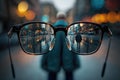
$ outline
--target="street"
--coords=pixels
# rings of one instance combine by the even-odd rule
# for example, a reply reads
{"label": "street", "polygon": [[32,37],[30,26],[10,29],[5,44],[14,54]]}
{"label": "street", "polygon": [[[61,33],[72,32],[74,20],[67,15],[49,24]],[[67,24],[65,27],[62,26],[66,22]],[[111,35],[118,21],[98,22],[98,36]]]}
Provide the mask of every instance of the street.
{"label": "street", "polygon": [[[81,67],[77,70],[75,71],[74,76],[75,80],[120,80],[120,75],[119,77],[120,71],[120,53],[119,55],[120,49],[119,45],[120,43],[120,36],[116,35],[113,35],[112,37],[112,41],[110,49],[110,53],[109,56],[106,70],[105,75],[103,79],[101,77],[101,72],[107,50],[108,46],[108,38],[104,37],[104,39],[100,48],[95,54],[89,55],[79,55]],[[5,42],[6,48],[0,50],[0,80],[34,80],[47,80],[47,72],[43,71],[40,65],[41,63],[41,59],[42,55],[37,55],[35,56],[24,53],[20,47],[18,43],[18,41],[16,35],[10,40],[12,40],[11,44],[12,44],[11,48],[12,58],[15,70],[16,75],[16,79],[13,79],[11,70],[8,50],[7,43],[6,44]],[[65,78],[63,69],[61,69],[60,73],[58,75],[58,80],[63,80]],[[3,45],[5,43],[0,43],[1,44]],[[0,41],[2,41],[1,39]],[[14,44],[15,43],[17,44]]]}

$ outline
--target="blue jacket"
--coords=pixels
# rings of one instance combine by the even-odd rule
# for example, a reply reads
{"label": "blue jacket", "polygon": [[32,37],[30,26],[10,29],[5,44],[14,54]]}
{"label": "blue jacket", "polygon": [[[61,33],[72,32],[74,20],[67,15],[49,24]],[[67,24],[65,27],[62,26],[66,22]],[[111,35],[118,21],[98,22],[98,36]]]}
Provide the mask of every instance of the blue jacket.
{"label": "blue jacket", "polygon": [[59,20],[55,22],[53,26],[56,27],[60,26],[64,27],[68,26],[68,23],[66,21],[62,20]]}
{"label": "blue jacket", "polygon": [[[59,71],[61,67],[66,71],[72,71],[78,68],[79,68],[80,64],[79,59],[77,55],[78,54],[75,54],[69,51],[67,47],[65,39],[66,37],[65,33],[63,31],[59,31],[56,33],[55,40],[56,38],[55,43],[53,50],[48,53],[43,55],[42,59],[42,63],[41,65],[44,70],[48,71],[57,72]],[[67,22],[61,20],[57,21],[54,25],[54,27],[56,27],[60,25],[62,25],[62,27],[66,27],[68,25]]]}

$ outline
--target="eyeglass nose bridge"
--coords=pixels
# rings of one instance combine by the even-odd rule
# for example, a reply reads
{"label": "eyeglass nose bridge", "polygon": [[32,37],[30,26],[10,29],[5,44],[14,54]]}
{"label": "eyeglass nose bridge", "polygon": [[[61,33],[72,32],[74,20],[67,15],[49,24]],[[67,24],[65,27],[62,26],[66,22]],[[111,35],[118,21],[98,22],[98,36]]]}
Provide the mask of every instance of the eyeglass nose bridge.
{"label": "eyeglass nose bridge", "polygon": [[64,28],[60,27],[58,28],[54,28],[54,33],[56,36],[56,32],[61,31],[63,31],[67,37],[67,28]]}

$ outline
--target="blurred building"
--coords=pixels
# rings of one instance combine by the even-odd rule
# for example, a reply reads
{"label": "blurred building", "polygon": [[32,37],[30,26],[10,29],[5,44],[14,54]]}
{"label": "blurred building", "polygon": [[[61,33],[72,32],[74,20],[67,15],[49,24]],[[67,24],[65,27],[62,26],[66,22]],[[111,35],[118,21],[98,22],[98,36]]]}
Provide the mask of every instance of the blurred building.
{"label": "blurred building", "polygon": [[74,22],[75,22],[74,19],[74,8],[73,8],[67,11],[67,20],[69,24],[70,24]]}
{"label": "blurred building", "polygon": [[91,15],[90,14],[89,12],[91,7],[90,4],[90,0],[76,0],[76,2],[74,8],[74,21],[79,21],[84,17],[87,15]]}
{"label": "blurred building", "polygon": [[56,17],[57,11],[53,4],[51,3],[46,2],[42,2],[41,4],[40,2],[40,9],[41,7],[40,14],[41,14],[40,19],[41,21],[53,23],[56,21]]}
{"label": "blurred building", "polygon": [[74,16],[74,20],[77,21],[81,20],[87,17],[91,17],[96,14],[99,13],[107,13],[108,11],[105,6],[105,1],[107,0],[76,0],[76,3],[74,7],[74,13],[75,11]]}
{"label": "blurred building", "polygon": [[[7,10],[8,6],[6,5],[7,3],[8,5],[7,0],[0,0],[0,33],[4,32],[3,31],[6,27],[5,28],[5,24],[7,21],[9,16],[8,13],[8,8]],[[3,26],[4,26],[4,27],[3,28]]]}

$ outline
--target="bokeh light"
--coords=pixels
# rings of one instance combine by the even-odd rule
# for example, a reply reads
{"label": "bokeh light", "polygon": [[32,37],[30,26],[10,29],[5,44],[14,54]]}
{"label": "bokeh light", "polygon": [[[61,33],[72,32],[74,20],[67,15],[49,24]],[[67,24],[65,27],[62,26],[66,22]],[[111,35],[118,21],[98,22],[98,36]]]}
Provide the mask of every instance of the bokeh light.
{"label": "bokeh light", "polygon": [[49,16],[47,15],[43,15],[42,17],[42,21],[45,22],[49,22]]}
{"label": "bokeh light", "polygon": [[101,23],[105,23],[108,22],[107,18],[107,14],[105,13],[101,13],[103,14],[100,14]]}
{"label": "bokeh light", "polygon": [[117,21],[120,22],[120,12],[118,12],[117,15]]}
{"label": "bokeh light", "polygon": [[31,10],[28,10],[25,15],[25,18],[28,20],[33,20],[35,17],[35,12]]}
{"label": "bokeh light", "polygon": [[99,24],[106,23],[110,22],[108,23],[115,23],[120,22],[120,12],[116,12],[112,11],[111,12],[105,13],[100,13],[96,14],[91,17],[91,22],[98,23]]}
{"label": "bokeh light", "polygon": [[97,14],[92,17],[92,22],[94,22],[100,24],[102,23],[101,16],[101,14]]}
{"label": "bokeh light", "polygon": [[21,13],[25,13],[28,9],[28,3],[25,1],[21,1],[18,5],[18,11]]}
{"label": "bokeh light", "polygon": [[100,9],[104,6],[105,2],[104,0],[91,0],[91,4],[93,9]]}
{"label": "bokeh light", "polygon": [[16,12],[19,17],[24,17],[25,13],[20,13],[17,9]]}
{"label": "bokeh light", "polygon": [[114,23],[117,22],[117,13],[112,11],[113,12],[109,12],[107,15],[107,19],[110,23]]}

